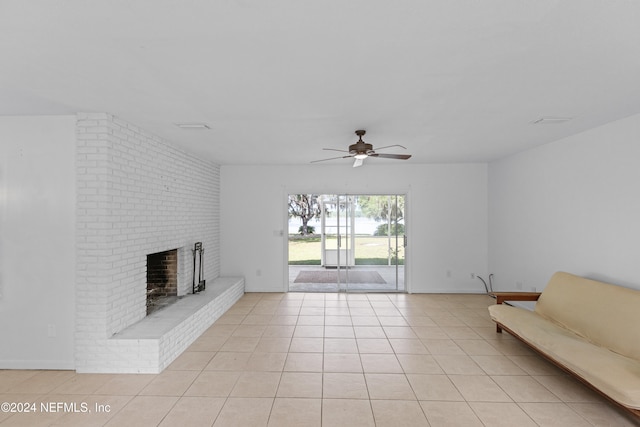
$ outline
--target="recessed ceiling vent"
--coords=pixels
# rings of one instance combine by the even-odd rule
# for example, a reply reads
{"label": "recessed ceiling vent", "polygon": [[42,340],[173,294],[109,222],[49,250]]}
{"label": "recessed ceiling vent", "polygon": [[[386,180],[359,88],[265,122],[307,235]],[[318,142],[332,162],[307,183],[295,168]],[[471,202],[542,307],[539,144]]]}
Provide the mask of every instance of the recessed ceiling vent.
{"label": "recessed ceiling vent", "polygon": [[207,125],[208,124],[203,123],[175,123],[176,126],[182,129],[189,130],[207,130],[211,128]]}
{"label": "recessed ceiling vent", "polygon": [[542,117],[531,122],[531,123],[536,125],[543,124],[560,124],[572,120],[572,118],[570,117],[555,117],[545,116],[547,117]]}

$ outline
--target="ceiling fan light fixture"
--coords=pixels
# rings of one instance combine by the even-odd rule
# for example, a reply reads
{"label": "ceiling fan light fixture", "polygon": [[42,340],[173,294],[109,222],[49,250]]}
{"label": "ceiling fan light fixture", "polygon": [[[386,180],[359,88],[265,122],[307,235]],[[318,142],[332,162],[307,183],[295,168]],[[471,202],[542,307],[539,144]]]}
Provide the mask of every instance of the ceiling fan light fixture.
{"label": "ceiling fan light fixture", "polygon": [[[353,168],[363,165],[365,159],[369,157],[380,158],[404,160],[411,158],[411,154],[401,154],[379,153],[374,150],[372,144],[367,143],[362,140],[362,136],[366,133],[365,130],[357,130],[356,133],[359,137],[358,141],[354,144],[349,145],[348,150],[341,150],[333,148],[324,148],[324,150],[337,151],[349,154],[337,157],[311,161],[311,163],[323,162],[324,161],[350,158],[354,158]],[[379,150],[395,147],[406,149],[406,147],[397,144],[379,147]]]}

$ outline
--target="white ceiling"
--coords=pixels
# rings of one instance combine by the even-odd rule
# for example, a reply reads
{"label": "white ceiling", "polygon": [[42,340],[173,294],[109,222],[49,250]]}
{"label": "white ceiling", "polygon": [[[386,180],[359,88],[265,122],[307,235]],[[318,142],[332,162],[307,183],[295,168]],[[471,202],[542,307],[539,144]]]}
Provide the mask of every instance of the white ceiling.
{"label": "white ceiling", "polygon": [[[640,112],[640,2],[633,0],[323,0],[92,0],[0,0],[0,115],[65,114],[80,112],[109,112],[188,150],[223,164],[303,164],[337,154],[323,151],[322,147],[344,149],[356,140],[355,129],[367,129],[366,141],[376,146],[403,144],[413,156],[407,163],[485,162]],[[535,125],[530,123],[543,116],[573,117],[565,124]],[[206,131],[182,130],[174,125],[179,122],[204,122],[212,128]],[[398,160],[370,159],[366,162],[384,164]]]}

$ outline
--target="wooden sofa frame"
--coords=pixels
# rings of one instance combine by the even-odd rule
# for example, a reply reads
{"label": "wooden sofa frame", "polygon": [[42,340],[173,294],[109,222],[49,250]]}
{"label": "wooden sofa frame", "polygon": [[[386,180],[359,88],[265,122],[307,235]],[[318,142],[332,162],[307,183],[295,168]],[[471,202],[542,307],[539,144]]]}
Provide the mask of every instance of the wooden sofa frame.
{"label": "wooden sofa frame", "polygon": [[[548,361],[570,375],[614,404],[618,407],[624,409],[626,412],[634,417],[634,422],[640,425],[640,410],[627,407],[614,400],[594,386],[580,375],[534,346],[530,344],[523,338],[503,324],[496,322],[496,332],[501,334],[503,329],[525,344],[534,351]],[[508,301],[537,301],[542,293],[539,292],[492,292],[488,295],[495,298],[498,305]]]}

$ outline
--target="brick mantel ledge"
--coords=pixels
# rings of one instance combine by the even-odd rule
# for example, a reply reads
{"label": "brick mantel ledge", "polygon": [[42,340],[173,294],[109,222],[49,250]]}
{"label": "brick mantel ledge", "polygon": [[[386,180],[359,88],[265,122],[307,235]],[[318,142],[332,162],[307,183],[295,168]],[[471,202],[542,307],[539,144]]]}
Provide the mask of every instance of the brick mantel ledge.
{"label": "brick mantel ledge", "polygon": [[114,335],[108,341],[110,357],[105,366],[89,369],[82,372],[116,373],[160,373],[236,302],[244,295],[244,277],[220,277],[207,284],[206,290],[196,294],[189,294],[173,304],[146,317],[135,324]]}

